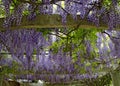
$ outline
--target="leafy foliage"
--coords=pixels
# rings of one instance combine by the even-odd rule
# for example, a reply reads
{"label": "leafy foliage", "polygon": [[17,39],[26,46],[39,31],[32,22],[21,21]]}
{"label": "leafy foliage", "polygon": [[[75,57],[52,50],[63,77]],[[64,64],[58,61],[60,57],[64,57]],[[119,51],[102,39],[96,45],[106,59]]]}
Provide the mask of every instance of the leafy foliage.
{"label": "leafy foliage", "polygon": [[[62,0],[7,0],[0,0],[0,6],[4,7],[0,9],[1,13],[0,16],[4,16],[5,18],[3,25],[6,29],[6,31],[0,33],[0,42],[1,50],[5,50],[11,54],[11,58],[15,60],[20,65],[18,69],[13,65],[11,67],[17,69],[17,71],[12,70],[8,62],[4,62],[8,65],[4,67],[4,68],[1,73],[11,73],[15,74],[13,72],[17,73],[19,69],[22,74],[21,70],[25,72],[25,75],[17,76],[19,77],[29,79],[35,79],[35,78],[44,80],[52,83],[57,82],[67,82],[76,80],[80,80],[84,78],[97,78],[94,74],[104,70],[108,69],[107,72],[114,71],[118,65],[119,62],[118,57],[120,56],[119,51],[119,32],[114,35],[111,33],[114,33],[114,28],[117,28],[120,23],[120,16],[118,6],[119,8],[119,0]],[[40,28],[36,30],[32,29],[26,30],[25,29],[21,30],[9,30],[13,24],[19,26],[24,15],[27,15],[29,22],[36,18],[38,14],[50,14],[48,15],[57,14],[62,16],[62,22],[65,26],[66,22],[67,15],[72,15],[75,20],[79,14],[81,20],[85,19],[92,22],[98,26],[100,25],[100,20],[108,25],[109,30],[105,31],[97,30],[90,28],[86,31],[85,28],[78,28],[80,24],[74,28],[51,29],[52,30]],[[35,74],[41,74],[40,77],[36,77]],[[56,11],[53,7],[53,4],[56,5]],[[48,74],[49,78],[48,78],[43,74]],[[112,64],[117,65],[116,67],[111,66]],[[37,55],[34,58],[33,54]],[[54,35],[57,38],[53,38]],[[109,40],[105,39],[109,38]],[[109,37],[105,36],[108,35]]]}

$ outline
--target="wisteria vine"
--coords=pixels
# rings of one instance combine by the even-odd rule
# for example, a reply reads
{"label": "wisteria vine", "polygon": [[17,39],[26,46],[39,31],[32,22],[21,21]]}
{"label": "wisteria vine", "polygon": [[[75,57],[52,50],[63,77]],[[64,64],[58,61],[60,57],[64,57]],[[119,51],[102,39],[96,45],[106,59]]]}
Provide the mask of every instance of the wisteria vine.
{"label": "wisteria vine", "polygon": [[[120,56],[119,51],[120,39],[116,38],[119,37],[119,32],[115,31],[114,33],[114,28],[116,28],[120,23],[120,16],[118,7],[117,0],[112,0],[113,5],[112,3],[109,7],[106,7],[106,5],[101,5],[104,4],[103,0],[43,0],[39,2],[36,0],[29,0],[31,1],[23,0],[19,0],[15,2],[14,1],[16,0],[2,0],[5,10],[6,13],[5,18],[3,25],[5,27],[6,31],[2,32],[0,32],[0,46],[1,52],[4,51],[10,53],[12,59],[16,61],[21,67],[17,69],[22,73],[22,71],[32,71],[33,75],[30,73],[24,75],[16,76],[18,75],[14,76],[18,79],[18,78],[33,79],[40,79],[46,81],[53,82],[66,82],[78,80],[85,78],[95,78],[98,76],[92,69],[92,63],[96,62],[97,64],[98,65],[93,68],[98,69],[105,69],[100,67],[102,66],[100,65],[105,65],[104,67],[109,69],[113,68],[113,69],[117,68],[111,66],[112,63],[117,64],[119,64],[117,60]],[[67,23],[66,19],[68,15],[72,15],[74,19],[77,19],[77,15],[81,17],[81,19],[86,19],[89,21],[95,23],[99,28],[99,23],[101,19],[102,19],[104,23],[108,25],[108,31],[100,32],[94,34],[97,34],[96,46],[98,50],[94,52],[98,54],[96,56],[91,54],[94,50],[90,41],[91,40],[87,40],[86,41],[87,37],[83,39],[79,45],[72,43],[72,41],[68,42],[69,37],[67,37],[70,33],[75,32],[73,31],[72,31],[68,34],[64,34],[66,35],[67,42],[71,46],[70,49],[75,49],[81,45],[82,42],[86,51],[83,56],[83,51],[79,49],[75,54],[76,56],[75,61],[70,53],[72,52],[63,52],[65,46],[64,43],[58,47],[58,52],[54,53],[52,49],[48,48],[53,45],[51,44],[53,43],[51,34],[50,36],[48,33],[46,38],[42,32],[38,32],[32,28],[28,30],[25,29],[21,30],[13,30],[13,31],[9,29],[12,25],[20,25],[25,11],[26,9],[28,12],[28,20],[32,21],[33,20],[35,19],[37,15],[42,14],[50,14],[48,15],[56,14],[61,15],[63,24]],[[0,61],[0,65],[4,65],[5,63],[10,65],[12,61],[11,60],[7,60],[3,57]],[[14,10],[12,13],[10,8],[13,4]],[[108,43],[104,42],[106,38],[109,38]],[[92,57],[94,58],[89,60],[88,56],[94,56]],[[53,8],[53,3],[56,7],[57,8]],[[81,71],[82,69],[86,70],[82,72]],[[70,41],[73,38],[71,37]],[[55,40],[58,41],[62,41],[60,40]],[[67,29],[66,31],[63,33],[66,33]],[[115,35],[116,37],[113,36]]]}

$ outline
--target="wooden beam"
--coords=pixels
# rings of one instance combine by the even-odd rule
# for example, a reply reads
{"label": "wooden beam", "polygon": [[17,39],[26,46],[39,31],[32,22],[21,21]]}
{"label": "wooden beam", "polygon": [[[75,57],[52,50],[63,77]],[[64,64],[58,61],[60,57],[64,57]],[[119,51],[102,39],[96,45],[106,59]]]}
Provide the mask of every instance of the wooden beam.
{"label": "wooden beam", "polygon": [[[94,28],[97,29],[95,28],[100,29],[106,29],[107,27],[108,26],[101,21],[100,22],[100,26],[98,27],[93,23],[85,19],[81,19],[80,16],[77,16],[77,20],[74,20],[71,15],[67,16],[67,20],[66,24],[64,24],[62,23],[62,19],[60,15],[55,14],[51,15],[47,15],[48,14],[44,15],[37,15],[37,17],[33,20],[28,20],[27,16],[23,16],[22,21],[20,25],[12,25],[10,29],[12,30],[17,29],[24,29],[39,28],[65,28],[63,27],[71,28],[75,28],[80,22],[80,26],[78,27],[88,29],[92,28],[90,29]],[[3,27],[4,18],[1,18],[0,21],[0,31],[1,31],[6,29]]]}

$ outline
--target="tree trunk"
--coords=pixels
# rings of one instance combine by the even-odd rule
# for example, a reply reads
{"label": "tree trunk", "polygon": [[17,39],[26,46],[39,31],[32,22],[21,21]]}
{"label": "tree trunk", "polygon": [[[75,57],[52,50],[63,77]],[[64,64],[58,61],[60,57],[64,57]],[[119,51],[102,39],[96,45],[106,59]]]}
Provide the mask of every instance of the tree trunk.
{"label": "tree trunk", "polygon": [[0,86],[20,86],[20,83],[19,83],[15,81],[11,81],[3,80],[1,85]]}
{"label": "tree trunk", "polygon": [[113,84],[113,86],[120,86],[120,72],[119,72],[113,71],[115,72],[111,72],[111,76]]}

